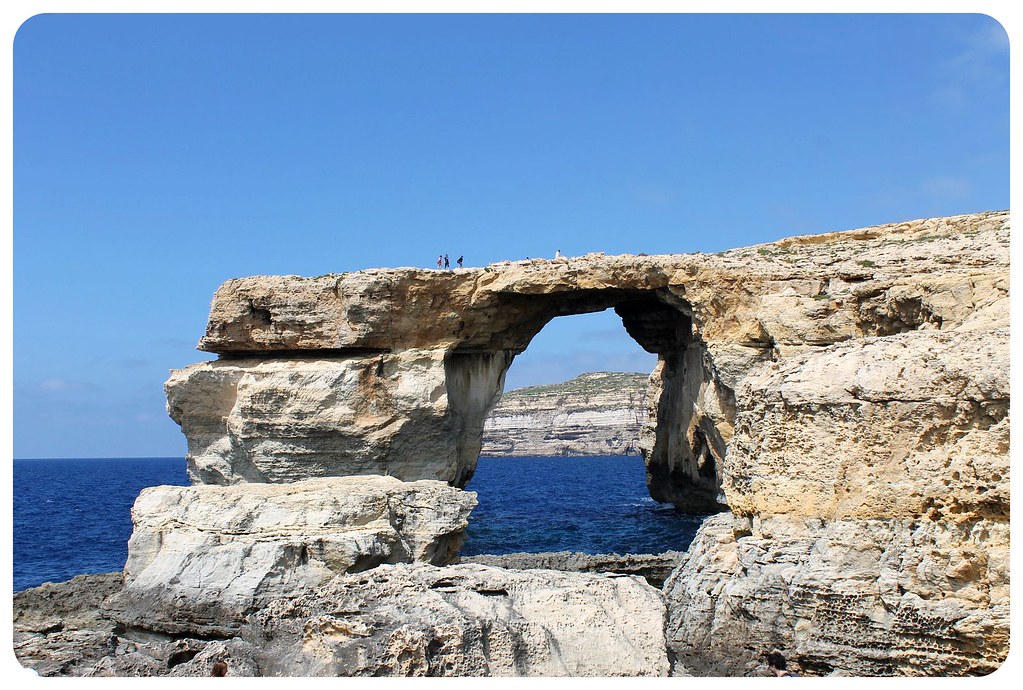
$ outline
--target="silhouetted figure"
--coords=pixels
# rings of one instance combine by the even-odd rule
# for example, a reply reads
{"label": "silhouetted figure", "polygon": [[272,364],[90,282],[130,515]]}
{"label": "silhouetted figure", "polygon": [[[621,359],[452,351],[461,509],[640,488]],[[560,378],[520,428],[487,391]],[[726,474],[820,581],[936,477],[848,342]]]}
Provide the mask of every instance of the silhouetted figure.
{"label": "silhouetted figure", "polygon": [[463,262],[464,256],[460,256],[457,260],[457,264],[459,268],[463,268]]}
{"label": "silhouetted figure", "polygon": [[450,268],[449,260],[447,254],[444,254],[443,259],[443,267],[446,269]]}
{"label": "silhouetted figure", "polygon": [[439,270],[442,266],[443,262],[443,256],[439,254],[437,261],[437,267]]}
{"label": "silhouetted figure", "polygon": [[228,666],[226,662],[221,660],[214,663],[211,670],[211,676],[216,677],[223,677],[227,675],[228,671]]}

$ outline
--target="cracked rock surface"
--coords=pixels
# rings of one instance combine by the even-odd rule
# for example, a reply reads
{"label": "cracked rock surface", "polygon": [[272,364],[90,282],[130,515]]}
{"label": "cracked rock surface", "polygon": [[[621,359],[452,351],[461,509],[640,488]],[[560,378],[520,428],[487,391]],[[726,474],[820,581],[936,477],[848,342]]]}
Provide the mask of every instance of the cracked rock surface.
{"label": "cracked rock surface", "polygon": [[236,630],[249,611],[266,600],[307,590],[340,573],[363,571],[383,563],[414,561],[444,564],[456,559],[476,496],[436,481],[405,482],[389,477],[361,476],[310,480],[286,484],[256,484],[229,486],[156,487],[143,490],[131,511],[135,529],[129,542],[123,589],[106,604],[113,618],[127,626],[180,635],[224,635]]}

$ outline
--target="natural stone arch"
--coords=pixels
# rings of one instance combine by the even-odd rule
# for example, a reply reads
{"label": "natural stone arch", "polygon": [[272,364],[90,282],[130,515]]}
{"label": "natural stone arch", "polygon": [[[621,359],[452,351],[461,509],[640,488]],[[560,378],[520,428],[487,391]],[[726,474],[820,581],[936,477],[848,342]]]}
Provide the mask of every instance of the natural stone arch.
{"label": "natural stone arch", "polygon": [[615,309],[629,335],[660,360],[651,380],[651,413],[640,443],[652,498],[698,512],[720,509],[720,470],[725,440],[718,431],[720,420],[706,418],[702,409],[728,410],[728,404],[706,404],[707,395],[720,397],[705,344],[696,332],[693,307],[657,258],[631,257],[625,272],[617,261],[592,263],[577,271],[569,263],[541,262],[504,270],[481,269],[442,273],[412,269],[376,270],[310,279],[289,276],[231,280],[217,291],[201,349],[218,353],[221,359],[175,372],[167,384],[169,411],[189,438],[189,472],[194,482],[224,484],[252,481],[283,482],[311,476],[386,474],[408,480],[437,478],[462,487],[472,477],[480,451],[484,421],[500,397],[507,368],[544,326],[556,317]]}
{"label": "natural stone arch", "polygon": [[647,484],[653,499],[698,512],[721,509],[719,464],[724,457],[724,443],[714,424],[696,413],[697,400],[708,373],[704,368],[708,357],[705,345],[693,334],[692,306],[667,289],[643,290],[607,288],[542,295],[509,295],[506,310],[521,314],[521,319],[501,332],[501,341],[512,346],[496,351],[461,348],[453,350],[445,357],[445,377],[454,433],[459,439],[455,485],[464,486],[472,476],[481,450],[483,425],[503,391],[505,375],[515,356],[524,351],[534,336],[554,318],[614,309],[627,333],[646,351],[658,355],[658,365],[653,373],[650,417],[640,446],[647,472]]}
{"label": "natural stone arch", "polygon": [[[991,213],[787,239],[758,249],[737,249],[717,255],[603,256],[498,263],[484,268],[444,271],[408,268],[378,269],[318,277],[258,276],[227,281],[216,293],[200,349],[218,354],[220,359],[173,372],[167,383],[168,410],[188,438],[188,472],[195,483],[291,482],[314,477],[377,474],[408,480],[438,479],[460,487],[472,475],[486,411],[495,403],[507,365],[552,317],[615,307],[632,337],[661,358],[651,378],[651,418],[641,437],[651,496],[698,512],[733,503],[750,490],[751,478],[732,471],[725,455],[737,417],[734,392],[751,371],[794,354],[868,336],[885,336],[917,329],[975,329],[998,321],[1009,297],[1001,246],[1009,241],[1005,213]],[[936,233],[944,238],[942,257],[967,252],[969,260],[935,272],[935,262],[902,249],[929,243]],[[973,236],[982,229],[999,240],[982,246]],[[868,244],[875,259],[861,260]]]}

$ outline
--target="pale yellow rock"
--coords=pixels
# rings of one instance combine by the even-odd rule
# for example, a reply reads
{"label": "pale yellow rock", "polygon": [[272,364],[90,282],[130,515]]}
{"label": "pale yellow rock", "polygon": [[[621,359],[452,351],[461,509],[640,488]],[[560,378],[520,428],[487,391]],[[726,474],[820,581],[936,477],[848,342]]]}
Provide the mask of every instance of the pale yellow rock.
{"label": "pale yellow rock", "polygon": [[[638,443],[647,467],[651,496],[689,510],[712,510],[725,505],[722,482],[726,447],[735,427],[734,391],[756,367],[846,341],[920,331],[961,332],[1008,326],[1008,212],[990,212],[792,238],[712,255],[609,256],[598,254],[563,259],[508,262],[455,271],[410,268],[378,269],[315,278],[259,276],[228,281],[216,293],[201,348],[241,358],[176,372],[168,383],[169,408],[189,439],[189,461],[194,482],[290,481],[297,477],[381,472],[407,479],[438,478],[461,486],[473,475],[485,420],[500,396],[506,369],[544,324],[556,316],[615,308],[629,334],[661,359],[651,379],[647,417]],[[317,365],[333,374],[337,395],[317,402],[301,391]],[[269,376],[260,369],[291,366],[301,356],[319,360],[299,377]],[[269,359],[263,364],[243,358],[257,353]],[[372,391],[351,381],[373,381]]]}
{"label": "pale yellow rock", "polygon": [[935,519],[960,521],[1009,516],[1008,477],[1009,330],[918,333],[846,343],[762,367],[747,376],[737,392],[736,436],[729,448],[723,485],[728,504],[735,513],[757,515],[781,514],[825,518],[913,518],[927,515]]}

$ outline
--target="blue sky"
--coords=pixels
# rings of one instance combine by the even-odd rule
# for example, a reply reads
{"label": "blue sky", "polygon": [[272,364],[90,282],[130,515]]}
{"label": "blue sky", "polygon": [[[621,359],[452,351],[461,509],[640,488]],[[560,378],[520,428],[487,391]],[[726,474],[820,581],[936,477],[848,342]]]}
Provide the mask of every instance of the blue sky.
{"label": "blue sky", "polygon": [[[214,290],[227,278],[259,274],[317,275],[380,266],[432,266],[438,253],[465,254],[467,265],[552,254],[712,252],[792,235],[1009,207],[1008,39],[996,21],[980,15],[44,15],[25,22],[14,42],[14,457],[110,457],[184,454],[185,441],[164,410],[163,383],[169,370],[211,357],[195,350]],[[610,313],[556,320],[542,332],[509,372],[509,387],[560,380],[594,369],[644,370],[653,365]]]}

